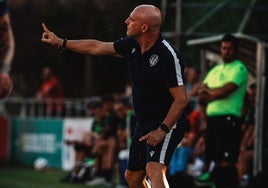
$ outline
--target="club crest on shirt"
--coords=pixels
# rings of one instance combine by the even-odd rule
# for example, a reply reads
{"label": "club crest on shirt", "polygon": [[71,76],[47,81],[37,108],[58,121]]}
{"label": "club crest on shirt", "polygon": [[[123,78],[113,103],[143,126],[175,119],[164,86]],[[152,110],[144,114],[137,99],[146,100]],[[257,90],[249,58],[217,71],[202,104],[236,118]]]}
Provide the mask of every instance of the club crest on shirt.
{"label": "club crest on shirt", "polygon": [[154,54],[152,55],[151,56],[149,60],[149,61],[151,67],[155,65],[159,62],[159,58],[158,55]]}

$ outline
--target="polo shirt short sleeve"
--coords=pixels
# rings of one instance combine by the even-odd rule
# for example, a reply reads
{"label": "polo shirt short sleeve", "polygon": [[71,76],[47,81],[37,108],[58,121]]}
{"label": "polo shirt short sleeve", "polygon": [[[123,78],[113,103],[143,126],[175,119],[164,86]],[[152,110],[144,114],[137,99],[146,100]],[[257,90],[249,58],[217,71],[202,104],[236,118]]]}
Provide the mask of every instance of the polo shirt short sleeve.
{"label": "polo shirt short sleeve", "polygon": [[176,49],[168,42],[160,36],[158,40],[149,50],[142,53],[139,45],[136,40],[130,37],[125,37],[114,42],[114,47],[115,51],[125,57],[127,62],[132,83],[133,105],[137,120],[151,118],[157,116],[164,117],[167,113],[173,100],[168,88],[184,85],[184,79],[183,75],[184,67],[183,63]]}
{"label": "polo shirt short sleeve", "polygon": [[232,83],[237,85],[239,89],[237,89],[225,98],[212,101],[208,103],[207,110],[207,116],[222,115],[226,115],[230,114],[235,115],[239,117],[241,116],[241,110],[243,105],[244,97],[246,93],[247,84],[248,80],[248,71],[246,67],[242,62],[238,60],[231,61],[233,62],[219,64],[212,68],[205,78],[203,82],[205,84],[210,88],[216,88],[221,87],[228,83]]}

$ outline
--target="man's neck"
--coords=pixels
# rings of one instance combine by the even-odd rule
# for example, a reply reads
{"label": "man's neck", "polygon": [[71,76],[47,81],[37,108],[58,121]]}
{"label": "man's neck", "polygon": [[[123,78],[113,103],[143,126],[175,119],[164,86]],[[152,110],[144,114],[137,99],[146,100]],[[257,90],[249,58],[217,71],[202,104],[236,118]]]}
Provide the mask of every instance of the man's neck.
{"label": "man's neck", "polygon": [[141,54],[142,54],[147,51],[156,43],[159,38],[159,33],[155,33],[155,34],[146,35],[142,36],[139,40],[138,38],[137,40],[140,46],[141,50]]}

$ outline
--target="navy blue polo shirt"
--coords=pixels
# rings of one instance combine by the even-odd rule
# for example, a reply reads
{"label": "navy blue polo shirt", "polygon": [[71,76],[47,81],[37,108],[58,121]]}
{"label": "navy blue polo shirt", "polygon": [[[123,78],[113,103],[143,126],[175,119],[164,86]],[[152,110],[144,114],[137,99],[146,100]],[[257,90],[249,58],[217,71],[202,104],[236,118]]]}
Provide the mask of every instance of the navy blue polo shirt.
{"label": "navy blue polo shirt", "polygon": [[160,36],[157,42],[147,51],[142,54],[139,44],[132,37],[126,37],[114,42],[114,48],[116,52],[124,56],[127,60],[132,83],[133,105],[136,117],[138,121],[142,121],[156,117],[165,117],[173,101],[173,98],[169,91],[169,88],[184,85],[184,78],[183,76],[184,66],[178,53],[174,47],[167,41]]}
{"label": "navy blue polo shirt", "polygon": [[2,16],[8,11],[7,4],[7,0],[0,0],[0,16]]}

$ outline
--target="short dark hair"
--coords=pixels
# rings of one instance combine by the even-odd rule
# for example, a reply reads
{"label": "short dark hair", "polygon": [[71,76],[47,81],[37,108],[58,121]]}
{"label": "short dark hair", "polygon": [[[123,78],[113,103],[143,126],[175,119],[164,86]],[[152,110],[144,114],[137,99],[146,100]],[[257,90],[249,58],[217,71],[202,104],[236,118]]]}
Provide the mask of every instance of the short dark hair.
{"label": "short dark hair", "polygon": [[237,37],[236,37],[233,35],[229,33],[228,33],[224,34],[224,35],[221,40],[221,42],[232,42],[233,43],[236,50],[238,49],[239,43]]}

